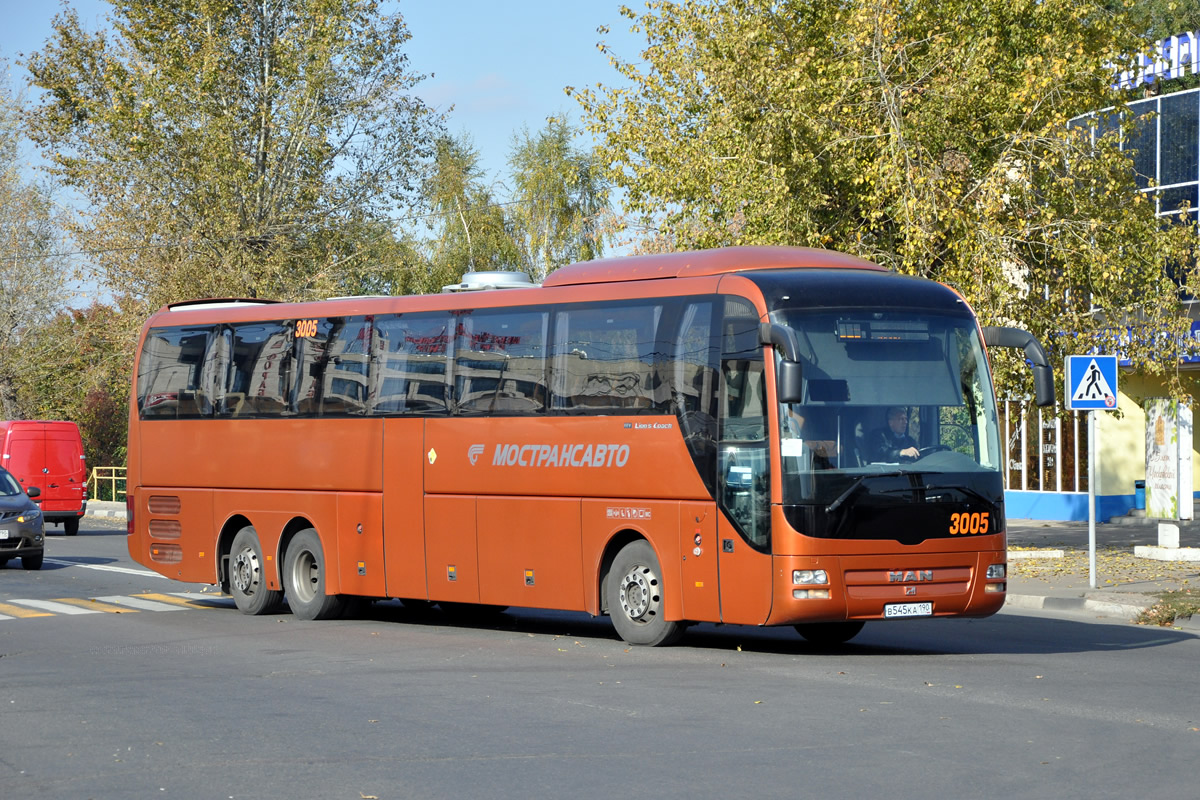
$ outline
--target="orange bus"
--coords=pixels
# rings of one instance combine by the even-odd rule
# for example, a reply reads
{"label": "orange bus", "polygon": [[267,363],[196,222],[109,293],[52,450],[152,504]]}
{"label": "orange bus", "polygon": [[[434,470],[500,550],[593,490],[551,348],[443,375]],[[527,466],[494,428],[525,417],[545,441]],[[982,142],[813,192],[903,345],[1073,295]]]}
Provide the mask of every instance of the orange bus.
{"label": "orange bus", "polygon": [[397,599],[452,608],[551,608],[609,616],[622,639],[647,646],[673,642],[691,622],[792,626],[812,642],[845,642],[869,620],[990,615],[1005,602],[1006,555],[1001,447],[985,343],[1021,347],[1033,363],[1039,404],[1053,403],[1053,380],[1040,346],[1029,334],[1010,328],[980,328],[964,298],[942,284],[896,274],[846,254],[799,248],[731,248],[707,251],[618,258],[568,265],[535,286],[518,273],[475,273],[436,296],[338,298],[319,302],[205,301],[173,304],[152,315],[142,330],[133,384],[128,447],[129,550],[134,560],[173,579],[219,585],[245,614],[265,614],[287,605],[299,619],[336,618],[356,598]]}

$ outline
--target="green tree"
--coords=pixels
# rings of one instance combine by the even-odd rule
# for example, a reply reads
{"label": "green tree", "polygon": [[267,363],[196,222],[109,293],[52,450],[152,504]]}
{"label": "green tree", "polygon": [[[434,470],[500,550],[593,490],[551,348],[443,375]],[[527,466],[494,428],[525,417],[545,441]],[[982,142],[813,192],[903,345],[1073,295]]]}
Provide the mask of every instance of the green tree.
{"label": "green tree", "polygon": [[[643,214],[659,235],[646,246],[673,249],[741,244],[806,245],[848,251],[905,273],[939,279],[959,287],[987,323],[1024,325],[1053,347],[1080,353],[1096,342],[1112,351],[1127,325],[1145,325],[1171,339],[1187,328],[1175,281],[1194,289],[1191,228],[1161,225],[1149,197],[1137,190],[1127,154],[1117,152],[1115,134],[1093,140],[1088,125],[1068,125],[1073,117],[1121,102],[1110,86],[1117,68],[1147,44],[1123,11],[1071,0],[725,0],[652,3],[646,13],[624,12],[647,39],[640,61],[612,61],[631,86],[575,91],[590,129],[601,138],[600,156],[633,212]],[[1151,337],[1137,337],[1121,346],[1148,373],[1168,368]]]}
{"label": "green tree", "polygon": [[[22,138],[20,119],[21,99],[11,92],[6,80],[0,82],[0,297],[4,298],[0,317],[0,411],[5,419],[28,418],[28,407],[19,396],[19,386],[40,364],[41,354],[34,344],[34,333],[65,305],[64,278],[65,264],[54,253],[59,240],[59,231],[49,191],[21,175],[19,149]],[[4,65],[0,62],[0,76],[4,75]]]}
{"label": "green tree", "polygon": [[43,325],[30,331],[26,344],[37,358],[22,373],[18,386],[20,402],[30,418],[74,420],[80,427],[89,465],[124,465],[128,402],[133,351],[141,320],[137,307],[120,297],[112,304],[95,302],[85,308],[61,310]]}
{"label": "green tree", "polygon": [[604,253],[604,216],[607,210],[607,184],[591,152],[577,147],[572,143],[577,131],[563,120],[549,119],[545,127],[533,134],[524,128],[514,139],[509,161],[514,185],[510,216],[513,237],[519,247],[523,268],[538,282],[556,268],[572,262],[595,259]]}
{"label": "green tree", "polygon": [[512,269],[518,262],[518,251],[511,235],[505,210],[486,183],[478,152],[469,139],[442,136],[436,142],[436,155],[422,190],[423,205],[427,209],[426,226],[433,234],[427,245],[427,268],[424,274],[414,273],[411,288],[416,291],[438,291],[442,286],[459,281],[464,273],[474,271]]}
{"label": "green tree", "polygon": [[441,119],[411,92],[422,76],[411,71],[402,48],[410,36],[400,14],[383,15],[380,0],[112,0],[111,31],[87,32],[69,8],[55,19],[53,37],[27,63],[42,99],[29,116],[31,135],[62,182],[79,191],[87,205],[74,235],[94,256],[111,289],[152,306],[187,296],[263,296],[301,298],[337,293],[359,282],[358,274],[381,242],[380,226],[410,195]]}
{"label": "green tree", "polygon": [[525,130],[514,136],[509,162],[512,191],[505,200],[496,191],[502,187],[487,184],[478,153],[469,138],[441,137],[436,142],[436,154],[423,184],[422,197],[428,231],[425,269],[416,264],[405,287],[415,291],[437,291],[446,284],[457,283],[465,272],[522,269],[538,282],[554,269],[572,261],[592,259],[603,253],[602,222],[609,216],[605,185],[590,153],[573,145],[574,129],[560,121],[552,120],[534,135]]}
{"label": "green tree", "polygon": [[[1139,0],[1139,2],[1127,5],[1130,22],[1135,31],[1143,32],[1150,38],[1160,40],[1173,35],[1197,30],[1200,26],[1200,0]],[[1126,5],[1122,0],[1107,0],[1105,5],[1115,10],[1122,10]]]}

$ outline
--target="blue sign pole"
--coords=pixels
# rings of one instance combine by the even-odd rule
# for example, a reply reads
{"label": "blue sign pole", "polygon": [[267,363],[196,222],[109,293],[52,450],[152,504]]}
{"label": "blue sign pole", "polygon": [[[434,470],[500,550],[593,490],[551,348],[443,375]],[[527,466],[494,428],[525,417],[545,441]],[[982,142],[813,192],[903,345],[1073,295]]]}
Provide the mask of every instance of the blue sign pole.
{"label": "blue sign pole", "polygon": [[1095,419],[1097,411],[1088,411],[1088,432],[1089,454],[1088,475],[1089,497],[1089,583],[1091,588],[1097,588],[1096,546],[1096,508],[1095,479],[1097,458],[1096,433]]}
{"label": "blue sign pole", "polygon": [[1069,410],[1083,410],[1088,412],[1089,580],[1091,588],[1097,588],[1096,562],[1095,503],[1095,484],[1098,446],[1095,417],[1097,410],[1114,410],[1117,406],[1117,356],[1099,355],[1078,356],[1068,356],[1066,360],[1066,405]]}

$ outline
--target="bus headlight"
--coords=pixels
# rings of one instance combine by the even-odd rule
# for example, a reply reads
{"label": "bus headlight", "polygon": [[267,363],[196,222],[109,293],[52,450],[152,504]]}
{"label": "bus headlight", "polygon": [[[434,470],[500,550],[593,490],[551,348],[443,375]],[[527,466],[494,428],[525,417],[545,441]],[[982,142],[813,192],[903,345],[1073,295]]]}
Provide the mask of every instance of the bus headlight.
{"label": "bus headlight", "polygon": [[986,576],[987,580],[1001,580],[1006,578],[1006,564],[1002,563],[988,565]]}
{"label": "bus headlight", "polygon": [[826,571],[822,570],[793,570],[793,584],[802,585],[821,585],[828,584],[828,577]]}

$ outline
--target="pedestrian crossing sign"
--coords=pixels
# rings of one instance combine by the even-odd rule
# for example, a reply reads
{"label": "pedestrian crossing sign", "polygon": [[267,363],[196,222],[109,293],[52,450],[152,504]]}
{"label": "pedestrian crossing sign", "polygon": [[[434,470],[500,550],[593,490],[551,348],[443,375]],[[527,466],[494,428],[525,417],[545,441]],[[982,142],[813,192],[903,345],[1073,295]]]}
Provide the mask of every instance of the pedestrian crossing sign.
{"label": "pedestrian crossing sign", "polygon": [[1117,403],[1117,356],[1087,355],[1085,356],[1068,356],[1066,366],[1067,410],[1115,410]]}

